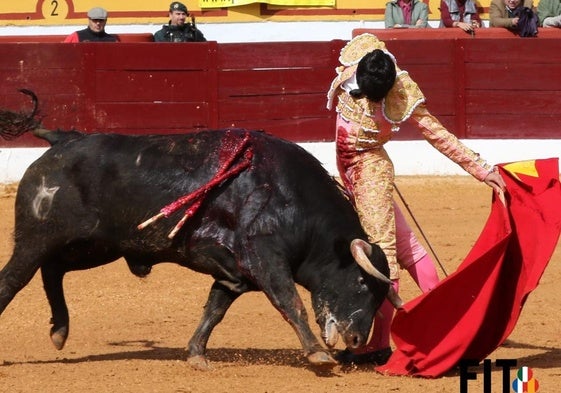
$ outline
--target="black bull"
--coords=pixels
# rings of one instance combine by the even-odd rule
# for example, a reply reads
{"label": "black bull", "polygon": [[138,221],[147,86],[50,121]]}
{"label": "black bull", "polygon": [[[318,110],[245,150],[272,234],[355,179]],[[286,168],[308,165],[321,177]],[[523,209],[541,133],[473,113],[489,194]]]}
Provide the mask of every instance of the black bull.
{"label": "black bull", "polygon": [[[180,135],[127,136],[114,134],[87,134],[36,129],[34,134],[50,142],[51,148],[28,168],[19,185],[16,199],[15,243],[12,257],[0,273],[0,314],[40,268],[52,315],[51,339],[58,350],[63,348],[69,332],[69,316],[63,293],[63,277],[66,272],[99,266],[124,257],[131,271],[138,276],[146,276],[156,263],[172,262],[212,276],[214,280],[200,323],[188,344],[188,362],[199,368],[209,367],[204,353],[211,333],[236,298],[247,291],[262,291],[294,329],[310,362],[314,364],[336,364],[329,352],[322,347],[310,329],[306,311],[296,289],[295,282],[310,291],[314,314],[326,346],[333,347],[339,334],[348,348],[358,348],[366,342],[374,315],[389,291],[387,262],[380,248],[365,243],[366,236],[350,203],[318,161],[299,146],[261,132],[237,130],[219,130]],[[22,133],[38,126],[32,118],[4,111],[0,115],[9,120],[11,138],[15,127]]]}

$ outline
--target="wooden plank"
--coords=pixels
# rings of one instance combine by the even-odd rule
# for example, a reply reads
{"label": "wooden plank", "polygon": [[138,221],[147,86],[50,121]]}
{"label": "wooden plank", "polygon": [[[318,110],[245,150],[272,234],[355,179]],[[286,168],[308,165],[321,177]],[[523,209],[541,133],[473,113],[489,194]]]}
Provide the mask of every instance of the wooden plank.
{"label": "wooden plank", "polygon": [[110,70],[165,70],[169,71],[178,70],[204,70],[209,68],[210,57],[214,55],[217,46],[216,42],[186,42],[184,43],[136,43],[101,45],[97,43],[81,43],[94,57],[97,69]]}
{"label": "wooden plank", "polygon": [[493,90],[515,90],[519,91],[532,90],[543,90],[548,91],[557,90],[561,90],[561,77],[558,75],[561,68],[560,64],[541,64],[537,58],[536,61],[529,62],[511,61],[488,61],[483,62],[466,64],[466,89]]}
{"label": "wooden plank", "polygon": [[559,115],[555,114],[551,115],[524,113],[515,114],[474,114],[468,115],[466,120],[469,138],[473,138],[494,139],[498,138],[511,139],[531,139],[554,138],[558,139],[561,135],[558,126]]}
{"label": "wooden plank", "polygon": [[209,128],[209,124],[208,105],[197,103],[163,103],[159,104],[149,103],[99,103],[95,105],[95,122],[96,130],[106,130],[115,128],[146,129],[150,130],[159,129],[171,129],[175,128],[185,130],[200,128]]}
{"label": "wooden plank", "polygon": [[243,43],[231,43],[221,44],[218,51],[217,64],[218,68],[222,70],[256,69],[265,68],[269,68],[276,69],[280,68],[319,67],[324,67],[328,64],[332,64],[332,52],[337,49],[329,42],[273,42],[261,43],[257,42],[250,45]]}
{"label": "wooden plank", "polygon": [[208,76],[207,71],[195,70],[157,70],[153,71],[137,70],[97,70],[95,74],[95,98],[97,102],[209,102]]}
{"label": "wooden plank", "polygon": [[561,109],[559,93],[555,91],[508,90],[475,90],[467,92],[468,98],[466,108],[466,114],[473,114],[491,115],[498,114],[510,114],[547,115],[554,115],[561,116]]}
{"label": "wooden plank", "polygon": [[[499,64],[505,63],[526,64],[534,64],[534,71],[543,65],[548,64],[558,65],[561,61],[560,41],[561,35],[554,39],[550,38],[539,38],[519,39],[521,37],[496,39],[474,40],[465,42],[466,49],[465,60],[468,63],[479,63],[483,62]],[[541,29],[541,32],[552,29]]]}
{"label": "wooden plank", "polygon": [[336,75],[334,69],[322,68],[299,68],[295,69],[242,70],[221,71],[218,75],[219,99],[224,99],[228,97],[251,96],[260,96],[274,94],[289,95],[303,93],[324,93],[325,98],[332,80]]}
{"label": "wooden plank", "polygon": [[40,44],[36,43],[19,43],[17,44],[0,44],[0,70],[10,70],[14,72],[24,73],[31,69],[66,69],[71,70],[76,69],[80,69],[85,60],[84,56],[87,48],[78,45],[47,43]]}
{"label": "wooden plank", "polygon": [[48,96],[67,95],[77,95],[81,94],[85,76],[80,70],[28,68],[25,72],[20,73],[7,70],[0,70],[0,86],[2,91],[2,95],[9,95],[11,99],[22,94],[17,90],[24,88],[34,91],[39,98],[43,99]]}
{"label": "wooden plank", "polygon": [[315,117],[331,117],[330,111],[326,110],[326,103],[325,94],[297,94],[293,95],[279,95],[255,97],[235,97],[219,103],[219,115],[220,123],[227,122],[234,120],[246,120],[253,119],[258,120]]}

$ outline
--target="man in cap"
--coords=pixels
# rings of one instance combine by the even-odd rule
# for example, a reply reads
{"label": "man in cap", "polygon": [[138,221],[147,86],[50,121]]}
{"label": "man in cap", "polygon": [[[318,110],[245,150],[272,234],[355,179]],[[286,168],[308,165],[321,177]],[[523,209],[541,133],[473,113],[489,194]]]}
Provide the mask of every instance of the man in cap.
{"label": "man in cap", "polygon": [[188,16],[190,16],[187,7],[181,2],[174,1],[170,4],[169,13],[169,22],[154,34],[154,42],[204,42],[206,40],[202,32],[196,28],[194,19],[191,15],[191,22],[186,22]]}
{"label": "man in cap", "polygon": [[88,17],[88,28],[74,32],[63,41],[67,43],[88,42],[117,42],[120,40],[116,37],[105,32],[105,27],[107,20],[108,14],[106,10],[100,7],[94,7],[88,11],[87,15]]}

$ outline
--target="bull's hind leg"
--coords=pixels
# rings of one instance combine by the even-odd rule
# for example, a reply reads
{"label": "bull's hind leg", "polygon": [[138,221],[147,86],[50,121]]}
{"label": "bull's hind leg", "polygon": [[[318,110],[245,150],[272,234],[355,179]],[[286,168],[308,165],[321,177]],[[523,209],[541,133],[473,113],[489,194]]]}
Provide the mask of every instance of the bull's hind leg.
{"label": "bull's hind leg", "polygon": [[206,370],[210,368],[208,361],[205,355],[206,347],[210,336],[215,326],[220,322],[231,305],[240,295],[240,293],[234,292],[216,281],[211,288],[207,302],[204,308],[203,315],[195,332],[189,342],[187,350],[188,352],[188,363],[194,367],[201,370]]}
{"label": "bull's hind leg", "polygon": [[110,242],[101,240],[93,241],[81,238],[66,241],[65,247],[60,248],[50,247],[57,250],[52,252],[53,257],[41,265],[41,271],[44,289],[51,309],[51,324],[50,337],[55,347],[60,350],[64,347],[69,333],[69,314],[65,299],[63,287],[63,279],[65,274],[71,271],[88,269],[103,265],[119,258],[121,254],[116,247],[112,246]]}
{"label": "bull's hind leg", "polygon": [[51,308],[52,317],[51,322],[52,326],[50,332],[50,337],[56,349],[61,350],[64,346],[69,333],[69,315],[67,306],[65,300],[63,289],[63,279],[65,272],[55,268],[50,264],[41,266],[41,271],[44,289]]}
{"label": "bull's hind leg", "polygon": [[32,247],[27,248],[16,247],[12,256],[8,262],[0,272],[0,315],[19,291],[27,285],[39,268],[40,262],[38,258],[32,254]]}

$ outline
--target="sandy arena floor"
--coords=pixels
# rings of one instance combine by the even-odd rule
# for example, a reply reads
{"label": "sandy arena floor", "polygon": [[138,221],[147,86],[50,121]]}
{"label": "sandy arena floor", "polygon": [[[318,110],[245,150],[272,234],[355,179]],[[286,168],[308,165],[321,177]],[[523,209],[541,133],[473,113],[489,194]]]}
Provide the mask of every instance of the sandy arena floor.
{"label": "sandy arena floor", "polygon": [[[147,279],[138,279],[129,272],[124,260],[94,270],[69,273],[65,279],[65,289],[71,316],[71,331],[66,347],[61,351],[56,351],[48,338],[50,314],[38,275],[19,293],[0,318],[0,392],[113,392],[214,392],[242,393],[253,392],[350,392],[446,393],[459,392],[459,375],[454,370],[442,378],[431,380],[415,378],[383,376],[366,367],[347,369],[338,367],[327,373],[309,368],[302,355],[296,335],[261,293],[246,294],[236,302],[210,339],[208,353],[214,369],[208,372],[194,371],[184,361],[184,348],[198,322],[211,282],[207,277],[170,264],[157,265]],[[491,190],[469,177],[399,177],[397,183],[448,273],[454,271],[475,241],[487,218],[491,199]],[[540,393],[558,392],[561,378],[561,292],[558,288],[561,280],[561,253],[559,245],[538,287],[530,296],[516,328],[508,341],[489,357],[518,359],[518,365],[531,367],[540,384]],[[0,186],[0,266],[4,265],[11,254],[15,186]],[[412,281],[403,274],[401,295],[406,301],[420,294]],[[502,391],[501,371],[494,366],[492,376],[492,392]],[[483,374],[479,372],[476,380],[468,383],[469,392],[483,392]],[[302,289],[302,297],[309,302],[309,295]],[[317,324],[311,327],[319,337]]]}

